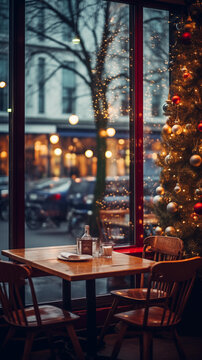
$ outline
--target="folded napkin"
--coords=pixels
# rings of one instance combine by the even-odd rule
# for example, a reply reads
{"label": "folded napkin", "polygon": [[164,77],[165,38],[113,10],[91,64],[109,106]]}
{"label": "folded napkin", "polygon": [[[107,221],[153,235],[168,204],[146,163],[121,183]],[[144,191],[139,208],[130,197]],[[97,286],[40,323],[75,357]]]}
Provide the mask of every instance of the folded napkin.
{"label": "folded napkin", "polygon": [[60,255],[61,256],[66,259],[71,260],[77,260],[77,259],[79,260],[81,256],[82,255],[80,255],[73,253],[65,252],[61,252]]}

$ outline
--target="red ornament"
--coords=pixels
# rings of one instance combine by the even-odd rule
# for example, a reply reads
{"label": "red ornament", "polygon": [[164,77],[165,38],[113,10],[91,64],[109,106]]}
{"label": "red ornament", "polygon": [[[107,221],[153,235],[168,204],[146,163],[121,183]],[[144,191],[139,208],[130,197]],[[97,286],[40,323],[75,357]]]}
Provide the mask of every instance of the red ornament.
{"label": "red ornament", "polygon": [[191,33],[189,32],[184,32],[182,35],[182,39],[185,41],[190,41],[191,39]]}
{"label": "red ornament", "polygon": [[194,207],[194,210],[196,214],[201,215],[202,215],[202,203],[196,203]]}
{"label": "red ornament", "polygon": [[198,129],[201,133],[202,131],[202,123],[201,121],[198,125]]}
{"label": "red ornament", "polygon": [[188,72],[184,72],[183,74],[183,78],[186,79],[191,77],[191,74]]}
{"label": "red ornament", "polygon": [[174,95],[172,98],[173,103],[177,104],[175,105],[179,104],[181,99],[180,98],[178,95]]}

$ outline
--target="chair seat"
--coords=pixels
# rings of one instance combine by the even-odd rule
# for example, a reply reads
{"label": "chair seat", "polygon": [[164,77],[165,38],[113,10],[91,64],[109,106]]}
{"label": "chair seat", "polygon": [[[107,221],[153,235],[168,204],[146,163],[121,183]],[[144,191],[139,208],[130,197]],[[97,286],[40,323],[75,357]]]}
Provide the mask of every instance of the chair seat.
{"label": "chair seat", "polygon": [[[79,316],[54,306],[44,305],[40,306],[39,305],[39,310],[42,324],[41,325],[42,327],[48,325],[46,326],[54,325],[63,323],[71,322],[79,318]],[[35,314],[35,311],[33,307],[29,307],[24,309],[27,317],[28,326],[31,327],[36,327],[38,326]],[[26,325],[23,320],[21,311],[19,309],[18,314],[21,319],[22,321],[21,327],[26,327]]]}
{"label": "chair seat", "polygon": [[[133,289],[123,289],[119,290],[111,291],[111,294],[115,296],[121,297],[121,299],[136,301],[140,301],[138,302],[144,301],[146,300],[147,292],[147,288],[135,288]],[[151,289],[150,292],[150,301],[153,300],[157,300],[159,301],[160,299],[165,300],[166,296],[167,298],[167,293],[156,289]]]}
{"label": "chair seat", "polygon": [[[147,324],[144,328],[158,328],[174,326],[175,325],[180,321],[176,316],[175,318],[175,313],[168,310],[165,311],[164,319],[162,324],[162,317],[164,312],[164,308],[155,306],[154,307],[150,307],[149,310]],[[142,328],[145,310],[143,307],[142,309],[138,309],[116,314],[115,317],[128,323]],[[169,318],[169,326],[167,324]]]}

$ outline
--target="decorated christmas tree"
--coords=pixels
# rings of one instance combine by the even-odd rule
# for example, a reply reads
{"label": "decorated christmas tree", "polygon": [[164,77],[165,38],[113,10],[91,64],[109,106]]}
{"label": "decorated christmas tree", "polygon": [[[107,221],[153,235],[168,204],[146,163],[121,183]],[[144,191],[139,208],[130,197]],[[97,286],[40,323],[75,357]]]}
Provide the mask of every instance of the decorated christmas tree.
{"label": "decorated christmas tree", "polygon": [[202,55],[202,30],[201,26],[202,16],[202,5],[201,1],[197,1],[189,7],[185,19],[178,19],[175,30],[173,46],[171,48],[170,70],[171,78],[169,97],[163,106],[164,114],[166,117],[166,122],[162,129],[162,135],[161,140],[162,150],[158,157],[157,164],[162,167],[160,178],[160,186],[157,187],[154,199],[154,210],[158,219],[158,225],[156,228],[156,234],[162,234],[180,237],[184,242],[185,250],[188,255],[202,255],[202,133],[201,101],[202,83],[201,77]]}

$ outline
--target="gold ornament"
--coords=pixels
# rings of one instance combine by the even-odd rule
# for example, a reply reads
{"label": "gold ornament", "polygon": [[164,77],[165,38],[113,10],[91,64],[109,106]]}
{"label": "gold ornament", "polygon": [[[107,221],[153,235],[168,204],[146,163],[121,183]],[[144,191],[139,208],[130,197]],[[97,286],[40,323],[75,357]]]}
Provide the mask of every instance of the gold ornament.
{"label": "gold ornament", "polygon": [[158,205],[163,202],[163,198],[161,196],[157,195],[153,198],[153,201],[154,205]]}
{"label": "gold ornament", "polygon": [[173,202],[170,202],[167,206],[167,211],[170,213],[174,213],[178,211],[178,207],[177,203]]}
{"label": "gold ornament", "polygon": [[191,32],[195,29],[196,25],[196,23],[192,21],[192,20],[191,16],[188,16],[186,23],[184,26],[184,30],[190,32]]}
{"label": "gold ornament", "polygon": [[195,167],[199,167],[201,164],[202,160],[200,156],[201,155],[192,155],[189,161],[191,165]]}
{"label": "gold ornament", "polygon": [[176,135],[180,135],[182,132],[182,127],[180,125],[176,124],[172,127],[172,133]]}
{"label": "gold ornament", "polygon": [[161,235],[163,230],[162,229],[160,226],[157,226],[155,229],[155,235]]}
{"label": "gold ornament", "polygon": [[169,227],[166,227],[165,232],[166,235],[171,235],[171,236],[176,234],[175,229],[175,228],[171,226],[167,226]]}
{"label": "gold ornament", "polygon": [[162,132],[165,134],[171,134],[171,127],[167,124],[165,124],[162,129]]}
{"label": "gold ornament", "polygon": [[162,186],[158,186],[156,189],[156,193],[159,195],[163,195],[164,193],[165,192],[163,187]]}

